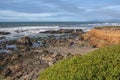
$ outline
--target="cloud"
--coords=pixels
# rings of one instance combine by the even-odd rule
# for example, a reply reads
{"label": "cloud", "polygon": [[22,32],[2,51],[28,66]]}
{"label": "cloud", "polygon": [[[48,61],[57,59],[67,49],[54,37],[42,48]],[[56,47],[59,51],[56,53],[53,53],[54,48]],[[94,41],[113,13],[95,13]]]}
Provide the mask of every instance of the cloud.
{"label": "cloud", "polygon": [[91,12],[95,13],[96,16],[99,16],[103,18],[104,19],[118,19],[120,16],[120,5],[111,5],[113,6],[108,6],[101,8],[97,9],[93,9]]}
{"label": "cloud", "polygon": [[47,21],[49,20],[53,21],[60,20],[64,20],[62,21],[70,19],[70,15],[73,15],[69,13],[60,12],[46,13],[32,13],[18,12],[10,10],[0,10],[0,21]]}
{"label": "cloud", "polygon": [[34,13],[43,13],[56,12],[59,10],[57,9],[52,5],[45,3],[41,2],[43,1],[31,0],[21,0],[23,1],[19,0],[9,0],[3,1],[5,0],[1,1],[0,2],[0,9],[3,10],[11,10],[19,12],[23,12]]}
{"label": "cloud", "polygon": [[19,12],[8,10],[0,10],[0,16],[1,16],[5,17],[3,16],[7,17],[5,16],[10,17],[25,17],[23,18],[31,17],[35,18],[36,17],[40,18],[41,17],[49,17],[54,15],[56,14],[48,13],[29,13]]}
{"label": "cloud", "polygon": [[108,6],[101,8],[104,9],[111,9],[120,10],[120,5],[110,5],[112,6]]}
{"label": "cloud", "polygon": [[0,17],[1,21],[4,20],[38,20],[47,19],[53,16],[56,16],[58,14],[56,13],[29,13],[19,12],[8,10],[0,10]]}
{"label": "cloud", "polygon": [[80,21],[97,20],[114,19],[118,19],[120,16],[120,9],[119,0],[104,0],[99,1],[95,0],[88,1],[80,0],[71,0],[73,1],[67,0],[0,0],[0,21],[4,20],[5,21],[11,20],[14,21],[20,21],[24,20],[29,21],[31,20],[40,21],[44,20],[49,21],[61,21],[59,20],[66,21],[76,21],[76,20]]}
{"label": "cloud", "polygon": [[42,0],[43,2],[51,4],[55,6],[55,8],[56,6],[58,10],[59,8],[62,12],[62,10],[68,12],[72,13],[77,14],[84,12],[86,10],[83,8],[81,8],[77,6],[74,4],[70,3],[70,1],[60,0]]}

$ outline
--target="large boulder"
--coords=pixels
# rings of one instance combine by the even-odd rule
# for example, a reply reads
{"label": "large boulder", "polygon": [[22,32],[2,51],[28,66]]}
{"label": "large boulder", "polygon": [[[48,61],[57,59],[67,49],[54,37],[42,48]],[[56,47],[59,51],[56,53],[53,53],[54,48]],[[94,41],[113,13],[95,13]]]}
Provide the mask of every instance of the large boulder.
{"label": "large boulder", "polygon": [[17,48],[24,48],[29,49],[32,45],[32,43],[29,37],[28,36],[24,36],[26,37],[23,37],[17,40],[16,42]]}

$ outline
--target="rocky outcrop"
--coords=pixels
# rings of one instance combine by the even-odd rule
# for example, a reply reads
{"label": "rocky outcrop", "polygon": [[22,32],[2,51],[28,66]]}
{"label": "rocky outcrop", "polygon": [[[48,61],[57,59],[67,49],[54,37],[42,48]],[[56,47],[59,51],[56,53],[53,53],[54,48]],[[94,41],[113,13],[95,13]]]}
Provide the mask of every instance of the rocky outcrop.
{"label": "rocky outcrop", "polygon": [[[79,37],[80,34],[79,35],[75,34],[75,36],[71,34],[70,35],[57,37],[53,36],[52,36],[48,38],[40,39],[40,43],[41,43],[45,46],[39,47],[32,47],[36,45],[35,44],[31,44],[35,42],[28,37],[25,37],[21,38],[16,41],[17,50],[14,50],[10,49],[11,54],[7,54],[1,53],[0,56],[0,75],[1,75],[9,80],[36,80],[36,79],[41,72],[48,67],[51,66],[60,60],[64,58],[71,57],[74,55],[75,51],[79,53],[81,51],[77,51],[76,46],[79,50],[82,47],[88,46],[88,44],[84,44],[80,41],[81,39],[81,37]],[[8,46],[8,48],[14,47],[13,44],[12,46]],[[57,47],[60,47],[61,45],[62,49],[61,50]],[[72,49],[74,48],[73,52],[72,53],[70,49]],[[63,46],[68,48],[65,48],[63,51]],[[69,52],[65,52],[68,50],[70,50]],[[78,33],[81,33],[81,32],[78,31]],[[26,50],[26,49],[30,49],[31,50]],[[85,50],[86,52],[86,49]]]}
{"label": "rocky outcrop", "polygon": [[16,42],[17,48],[22,49],[26,48],[24,49],[28,50],[26,49],[30,50],[29,49],[32,45],[32,43],[29,37],[28,36],[24,36],[26,37],[23,37],[17,40]]}
{"label": "rocky outcrop", "polygon": [[10,32],[0,32],[0,35],[6,35],[10,34]]}
{"label": "rocky outcrop", "polygon": [[32,43],[29,37],[27,36],[23,37],[19,39],[18,39],[16,43],[20,45],[31,46],[32,46]]}
{"label": "rocky outcrop", "polygon": [[120,43],[120,27],[104,27],[102,28],[101,26],[100,28],[96,28],[88,32],[84,35],[83,34],[83,39],[87,41],[92,45],[95,47],[99,47],[98,48],[111,45],[118,44]]}
{"label": "rocky outcrop", "polygon": [[48,67],[54,64],[58,61],[64,58],[63,57],[60,53],[59,56],[57,53],[57,55],[54,53],[52,53],[47,50],[43,50],[39,48],[39,49],[34,50],[30,51],[14,51],[13,54],[0,54],[0,75],[4,76],[4,77],[9,79],[7,80],[36,80],[37,77],[41,72],[42,71]]}
{"label": "rocky outcrop", "polygon": [[74,38],[70,39],[61,39],[63,38],[59,39],[52,38],[48,40],[49,39],[46,39],[41,41],[49,47],[52,46],[56,47],[54,46],[69,46],[69,48],[72,44],[73,43],[74,44],[73,40],[74,42]]}
{"label": "rocky outcrop", "polygon": [[82,33],[84,32],[80,29],[75,29],[77,30],[71,29],[59,29],[61,30],[53,31],[49,31],[41,32],[39,33],[43,33],[56,34],[61,34],[64,33],[62,34],[67,33]]}

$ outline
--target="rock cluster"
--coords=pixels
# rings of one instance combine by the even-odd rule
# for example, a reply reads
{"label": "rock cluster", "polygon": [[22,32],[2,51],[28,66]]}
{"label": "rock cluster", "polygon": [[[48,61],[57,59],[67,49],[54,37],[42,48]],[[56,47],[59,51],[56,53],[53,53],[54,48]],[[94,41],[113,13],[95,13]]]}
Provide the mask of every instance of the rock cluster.
{"label": "rock cluster", "polygon": [[39,32],[42,33],[47,33],[51,34],[56,33],[54,34],[59,34],[64,33],[62,34],[67,33],[82,33],[84,32],[80,29],[75,29],[77,30],[71,29],[61,29],[56,31],[51,31]]}
{"label": "rock cluster", "polygon": [[[80,44],[75,42],[77,41],[73,38],[65,39],[67,38],[54,39],[56,38],[50,38],[52,39],[47,40],[49,39],[45,39],[41,41],[47,46],[50,47],[51,46],[55,47],[60,46],[69,47],[75,44],[79,44],[78,45]],[[79,39],[78,38],[78,40],[79,40]]]}
{"label": "rock cluster", "polygon": [[16,43],[17,48],[22,49],[24,49],[29,50],[32,45],[32,43],[29,37],[28,36],[24,36],[26,37],[23,37],[17,40]]}
{"label": "rock cluster", "polygon": [[[75,34],[75,36],[74,37],[60,38],[54,38],[54,36],[48,39],[44,39],[39,43],[41,43],[45,46],[41,47],[37,47],[33,48],[32,46],[36,44],[31,44],[33,43],[29,37],[27,36],[21,38],[16,41],[16,46],[18,50],[11,50],[12,54],[0,54],[0,75],[4,76],[4,77],[9,79],[7,80],[36,80],[36,79],[41,72],[48,67],[51,66],[60,60],[64,58],[70,57],[73,56],[71,53],[67,53],[59,51],[55,49],[57,51],[50,50],[53,49],[49,47],[54,47],[65,46],[70,47],[74,45],[81,45],[81,43],[79,43],[79,36],[81,34],[81,29],[80,32],[79,31],[79,30],[75,32],[80,33],[79,35]],[[71,33],[74,31],[72,30],[59,30],[59,33]],[[11,46],[8,46],[8,48],[10,47],[11,49]],[[13,45],[12,47],[14,47]]]}
{"label": "rock cluster", "polygon": [[[0,74],[1,74],[10,80],[36,80],[37,76],[39,75],[41,71],[52,65],[57,62],[57,61],[62,59],[67,57],[66,56],[66,55],[64,56],[60,54],[56,54],[48,51],[49,50],[42,50],[39,49],[35,50],[31,51],[33,52],[29,51],[31,52],[26,51],[28,52],[24,51],[22,52],[18,51],[14,52],[14,54],[5,55],[4,53],[4,55],[0,54]],[[68,54],[67,56],[69,56]]]}
{"label": "rock cluster", "polygon": [[10,34],[10,32],[0,32],[0,35],[6,35]]}
{"label": "rock cluster", "polygon": [[8,80],[36,80],[36,79],[41,72],[42,71],[48,67],[54,64],[58,61],[71,55],[72,54],[67,55],[67,54],[65,55],[64,53],[64,55],[60,53],[55,53],[51,51],[47,50],[47,48],[39,48],[31,49],[30,51],[22,50],[21,51],[20,46],[24,46],[25,49],[28,46],[32,46],[32,43],[29,37],[24,37],[20,39],[18,39],[16,43],[19,48],[20,49],[16,51],[12,51],[12,54],[4,54],[6,53],[0,54],[0,74],[6,78],[8,78]]}

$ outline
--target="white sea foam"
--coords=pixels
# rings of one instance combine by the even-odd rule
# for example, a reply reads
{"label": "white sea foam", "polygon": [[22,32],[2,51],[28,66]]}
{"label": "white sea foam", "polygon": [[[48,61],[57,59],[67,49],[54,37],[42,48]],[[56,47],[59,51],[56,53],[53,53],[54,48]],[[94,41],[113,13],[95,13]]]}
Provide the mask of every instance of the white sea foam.
{"label": "white sea foam", "polygon": [[[23,26],[21,27],[12,27],[4,28],[0,28],[0,31],[6,32],[10,32],[12,34],[6,35],[1,35],[3,38],[3,36],[6,37],[7,40],[15,39],[19,38],[23,36],[35,36],[39,34],[39,32],[42,32],[50,30],[54,31],[52,30],[66,29],[79,29],[88,30],[91,28],[85,27],[76,27],[74,26],[70,27],[66,27],[52,26]],[[40,36],[42,36],[41,34]]]}
{"label": "white sea foam", "polygon": [[4,28],[0,28],[0,31],[11,32],[11,33],[17,31],[22,32],[24,32],[29,31],[27,32],[32,31],[36,31],[34,32],[39,31],[43,31],[52,29],[56,29],[60,27],[58,26],[23,26],[21,27],[12,27]]}
{"label": "white sea foam", "polygon": [[37,36],[46,36],[43,34],[38,33],[40,32],[44,32],[45,31],[52,30],[67,29],[81,29],[86,32],[90,30],[94,27],[101,26],[120,26],[120,23],[92,23],[88,24],[80,24],[76,25],[78,24],[74,25],[65,25],[51,26],[28,26],[16,27],[18,26],[14,27],[0,28],[0,31],[6,32],[10,32],[12,34],[6,35],[0,35],[0,37],[4,37],[7,39],[5,40],[17,39],[23,36],[34,36],[32,37]]}

